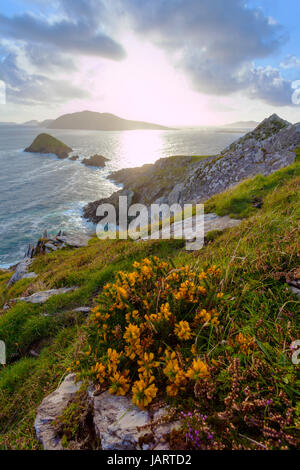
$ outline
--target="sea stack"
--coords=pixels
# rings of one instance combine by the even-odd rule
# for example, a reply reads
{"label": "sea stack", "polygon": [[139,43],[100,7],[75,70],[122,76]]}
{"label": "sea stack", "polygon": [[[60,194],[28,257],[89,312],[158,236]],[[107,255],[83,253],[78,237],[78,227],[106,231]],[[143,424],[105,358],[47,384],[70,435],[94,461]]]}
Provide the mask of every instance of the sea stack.
{"label": "sea stack", "polygon": [[23,151],[32,153],[51,154],[55,154],[58,158],[63,159],[67,158],[72,151],[72,149],[65,144],[59,140],[48,134],[40,134],[29,147]]}

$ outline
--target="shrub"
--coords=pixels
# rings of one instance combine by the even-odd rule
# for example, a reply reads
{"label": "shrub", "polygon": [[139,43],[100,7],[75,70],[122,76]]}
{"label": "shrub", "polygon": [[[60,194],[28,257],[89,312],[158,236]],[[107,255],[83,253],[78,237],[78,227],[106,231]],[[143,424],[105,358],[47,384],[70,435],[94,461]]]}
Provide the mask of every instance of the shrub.
{"label": "shrub", "polygon": [[91,377],[104,389],[108,388],[110,393],[118,395],[125,395],[131,390],[133,403],[143,409],[149,405],[157,396],[163,397],[193,396],[194,385],[210,374],[210,366],[204,357],[209,342],[213,336],[217,335],[221,314],[220,310],[223,294],[219,289],[220,271],[214,266],[199,274],[188,266],[177,269],[156,257],[133,263],[134,272],[118,272],[115,283],[106,285],[103,292],[98,298],[86,332],[88,349],[77,364],[83,375]]}

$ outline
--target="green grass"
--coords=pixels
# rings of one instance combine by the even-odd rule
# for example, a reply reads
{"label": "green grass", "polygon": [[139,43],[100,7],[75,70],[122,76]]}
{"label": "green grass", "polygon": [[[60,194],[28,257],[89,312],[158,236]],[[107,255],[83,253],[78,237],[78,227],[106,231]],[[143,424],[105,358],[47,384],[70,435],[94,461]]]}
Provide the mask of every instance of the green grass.
{"label": "green grass", "polygon": [[294,164],[288,167],[278,171],[268,176],[257,175],[256,177],[245,181],[225,193],[219,194],[213,197],[205,203],[205,212],[214,212],[221,216],[228,215],[233,218],[244,218],[256,213],[259,209],[255,206],[259,201],[263,204],[266,197],[270,193],[280,187],[286,182],[300,175],[300,149],[298,149],[296,155],[296,160]]}
{"label": "green grass", "polygon": [[[296,367],[291,364],[289,347],[292,339],[297,339],[299,335],[299,301],[290,291],[285,281],[286,275],[299,267],[299,238],[300,200],[299,149],[297,153],[297,163],[268,177],[259,176],[245,182],[233,189],[208,201],[206,210],[246,218],[240,225],[222,233],[214,233],[207,237],[207,245],[199,252],[185,252],[182,241],[170,241],[135,242],[127,241],[103,241],[93,238],[88,247],[76,250],[66,249],[38,257],[31,267],[38,275],[37,279],[21,281],[8,289],[4,288],[10,276],[7,272],[0,272],[0,339],[7,343],[8,365],[0,371],[0,449],[36,449],[40,447],[35,437],[33,425],[37,407],[45,396],[51,393],[58,386],[81,346],[85,317],[72,311],[76,307],[94,304],[94,299],[101,291],[105,283],[111,281],[117,271],[131,269],[133,261],[154,255],[170,260],[177,266],[191,264],[199,269],[215,263],[223,270],[222,288],[228,295],[224,308],[228,319],[234,320],[237,330],[254,335],[258,342],[262,356],[278,375],[278,391],[283,390],[294,405],[297,399],[295,380]],[[52,297],[45,305],[17,304],[7,311],[1,310],[5,303],[11,299],[42,290],[77,285],[79,289],[66,295]],[[263,199],[262,209],[254,209],[250,201],[254,197]],[[210,344],[216,359],[223,349],[217,344]],[[263,388],[268,385],[268,377],[258,377],[258,381]],[[30,357],[31,348],[40,350],[39,358]],[[224,328],[224,338],[229,334],[231,321]]]}

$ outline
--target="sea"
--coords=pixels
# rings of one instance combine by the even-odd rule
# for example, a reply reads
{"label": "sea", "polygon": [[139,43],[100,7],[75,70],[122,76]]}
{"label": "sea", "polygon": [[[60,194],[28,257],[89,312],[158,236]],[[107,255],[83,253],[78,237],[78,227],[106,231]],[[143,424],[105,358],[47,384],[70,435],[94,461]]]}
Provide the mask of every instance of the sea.
{"label": "sea", "polygon": [[[72,155],[79,155],[79,161],[61,160],[52,155],[25,153],[24,149],[29,146],[38,134],[49,130],[21,125],[0,124],[0,268],[8,268],[21,260],[29,243],[35,243],[46,229],[50,235],[62,230],[68,232],[94,233],[95,227],[82,217],[83,206],[90,202],[109,196],[119,188],[109,178],[112,172],[119,169],[141,166],[147,163],[154,163],[157,159],[178,155],[215,155],[241,136],[244,132],[238,130],[194,128],[160,131],[148,130],[126,131],[116,132],[57,130],[51,130],[50,134],[61,140],[73,149]],[[87,167],[81,163],[82,159],[99,153],[109,159],[104,169]]]}

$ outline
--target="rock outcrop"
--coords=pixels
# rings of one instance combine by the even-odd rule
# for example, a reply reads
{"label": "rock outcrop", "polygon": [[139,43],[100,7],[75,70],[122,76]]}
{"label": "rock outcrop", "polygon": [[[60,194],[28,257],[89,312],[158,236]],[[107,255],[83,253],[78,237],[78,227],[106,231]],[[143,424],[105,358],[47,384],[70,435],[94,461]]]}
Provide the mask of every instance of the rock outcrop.
{"label": "rock outcrop", "polygon": [[[201,228],[205,237],[209,232],[218,231],[222,232],[226,229],[232,228],[240,224],[242,220],[233,219],[228,216],[220,217],[216,214],[212,213],[204,215],[203,228],[201,224]],[[189,217],[185,219],[185,229],[183,235],[185,240],[193,240],[195,237],[194,227],[196,226],[196,217]],[[170,224],[170,231],[171,237],[177,238],[181,238],[183,230],[182,221],[178,221]],[[151,237],[142,237],[142,240],[154,239],[161,238],[168,238],[169,230],[168,228],[166,229],[158,230],[151,235]],[[193,249],[201,249],[203,240],[199,240],[192,243]],[[198,232],[198,236],[200,235]]]}
{"label": "rock outcrop", "polygon": [[123,184],[124,189],[114,193],[111,197],[89,203],[84,209],[83,213],[85,218],[97,224],[101,220],[96,214],[97,209],[100,204],[108,203],[114,205],[118,213],[118,206],[119,196],[128,196],[128,205],[135,203],[141,203],[149,205],[155,202],[171,204],[180,200],[183,187],[182,181],[196,170],[199,166],[201,159],[193,157],[178,156],[158,160],[154,165],[148,164],[141,167],[121,170],[113,173],[110,177],[116,183]]}
{"label": "rock outcrop", "polygon": [[9,287],[14,284],[18,281],[25,278],[33,278],[38,276],[34,273],[28,273],[29,268],[32,263],[32,258],[26,257],[17,265],[14,273],[10,279],[7,285],[7,287]]}
{"label": "rock outcrop", "polygon": [[91,237],[87,235],[79,233],[69,234],[61,231],[55,236],[49,237],[46,230],[43,235],[36,244],[29,244],[29,245],[26,251],[24,259],[14,267],[14,272],[7,285],[9,287],[22,279],[32,279],[38,276],[33,272],[29,272],[29,269],[35,257],[42,254],[48,254],[57,250],[68,247],[75,248],[79,248],[87,246]]}
{"label": "rock outcrop", "polygon": [[29,244],[25,257],[29,258],[33,258],[41,254],[47,254],[60,249],[68,247],[75,248],[79,248],[87,246],[91,237],[85,234],[79,233],[68,233],[60,231],[57,235],[49,236],[46,230],[42,236],[35,245]]}
{"label": "rock outcrop", "polygon": [[122,196],[127,197],[127,208],[131,205],[133,201],[134,191],[124,189],[113,193],[110,197],[103,199],[99,201],[92,202],[85,206],[83,210],[83,216],[87,219],[95,223],[99,223],[102,217],[97,216],[97,209],[100,204],[111,204],[116,208],[116,212],[117,222],[119,219],[119,197]]}
{"label": "rock outcrop", "polygon": [[292,125],[281,119],[277,115],[273,115],[264,121],[253,131],[247,134],[224,150],[218,157],[208,162],[203,162],[196,171],[185,180],[182,195],[182,202],[195,202],[204,201],[213,195],[224,191],[230,187],[235,185],[243,180],[254,176],[258,174],[268,175],[282,168],[291,164],[295,161],[295,149],[300,146],[300,124]]}
{"label": "rock outcrop", "polygon": [[[93,386],[90,386],[88,392],[88,400],[91,405],[93,418],[94,432],[100,438],[102,450],[169,450],[168,438],[171,431],[180,427],[180,422],[170,421],[166,407],[153,412],[141,410],[132,404],[130,397],[115,396],[105,392],[98,394]],[[53,424],[75,396],[82,384],[76,382],[75,374],[69,374],[58,389],[44,399],[38,408],[35,423],[36,435],[45,450],[62,450],[63,446]]]}
{"label": "rock outcrop", "polygon": [[73,150],[65,144],[59,140],[48,134],[39,134],[31,145],[24,150],[26,152],[33,153],[48,154],[52,154],[56,155],[60,159],[66,159]]}
{"label": "rock outcrop", "polygon": [[94,155],[94,156],[87,158],[83,159],[82,162],[84,165],[94,167],[103,168],[108,160],[108,159],[101,155]]}

